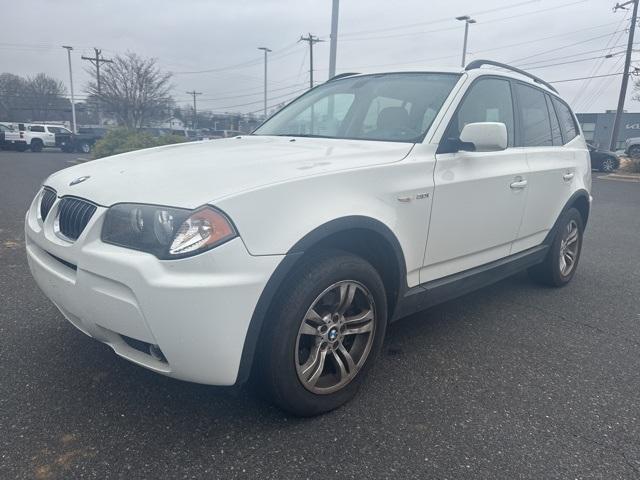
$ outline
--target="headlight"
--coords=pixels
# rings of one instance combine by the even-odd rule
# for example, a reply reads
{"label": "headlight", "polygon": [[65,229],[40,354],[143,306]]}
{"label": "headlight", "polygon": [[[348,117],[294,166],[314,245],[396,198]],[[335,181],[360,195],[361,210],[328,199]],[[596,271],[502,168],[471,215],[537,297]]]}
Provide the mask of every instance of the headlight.
{"label": "headlight", "polygon": [[161,259],[173,259],[194,255],[215,247],[237,236],[235,229],[229,219],[221,212],[212,207],[207,206],[194,210],[139,204],[118,204],[111,207],[107,212],[102,230],[102,242],[147,252]]}

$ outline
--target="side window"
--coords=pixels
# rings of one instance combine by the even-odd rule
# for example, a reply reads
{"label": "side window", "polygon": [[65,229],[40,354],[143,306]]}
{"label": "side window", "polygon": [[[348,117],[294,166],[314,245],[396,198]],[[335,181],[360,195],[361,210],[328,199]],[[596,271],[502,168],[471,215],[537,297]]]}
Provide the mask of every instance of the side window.
{"label": "side window", "polygon": [[514,146],[514,117],[510,83],[506,80],[490,78],[480,80],[474,83],[462,102],[452,120],[446,135],[447,138],[459,138],[462,130],[466,124],[480,122],[500,122],[506,125],[508,136],[508,146]]}
{"label": "side window", "polygon": [[557,112],[558,117],[563,135],[564,139],[564,143],[567,143],[578,135],[577,129],[573,115],[568,107],[564,103],[560,101],[553,97],[553,103]]}
{"label": "side window", "polygon": [[34,125],[35,126],[30,126],[29,129],[30,131],[35,132],[44,133],[45,131],[44,126],[40,126]]}
{"label": "side window", "polygon": [[519,83],[514,86],[518,95],[519,107],[519,112],[521,120],[522,140],[523,146],[527,147],[538,146],[553,146],[552,139],[551,124],[544,93],[537,89]]}
{"label": "side window", "polygon": [[552,140],[554,146],[560,146],[563,144],[561,131],[558,119],[550,97],[549,95],[545,95],[549,114],[551,122]]}

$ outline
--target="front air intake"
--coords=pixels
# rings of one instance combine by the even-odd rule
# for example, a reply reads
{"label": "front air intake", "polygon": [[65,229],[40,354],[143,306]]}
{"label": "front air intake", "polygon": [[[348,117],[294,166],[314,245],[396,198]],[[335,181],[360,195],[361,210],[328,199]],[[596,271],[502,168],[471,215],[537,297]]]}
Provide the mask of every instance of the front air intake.
{"label": "front air intake", "polygon": [[92,203],[83,199],[72,197],[64,197],[60,202],[58,209],[58,223],[60,233],[69,239],[76,240],[81,234],[96,210],[96,206]]}

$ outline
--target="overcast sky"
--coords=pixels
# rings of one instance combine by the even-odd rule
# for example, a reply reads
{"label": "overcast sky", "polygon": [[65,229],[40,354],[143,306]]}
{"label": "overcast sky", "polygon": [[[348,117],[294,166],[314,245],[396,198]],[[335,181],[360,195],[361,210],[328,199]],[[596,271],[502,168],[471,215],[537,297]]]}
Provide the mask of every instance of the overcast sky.
{"label": "overcast sky", "polygon": [[[92,46],[102,48],[105,58],[129,51],[158,59],[159,66],[174,73],[174,97],[179,104],[189,102],[188,89],[204,92],[198,99],[199,110],[250,112],[262,109],[263,64],[259,45],[273,49],[269,64],[270,105],[292,97],[309,84],[308,43],[296,43],[302,34],[312,33],[328,41],[315,45],[315,78],[322,82],[328,75],[331,0],[158,0],[138,1],[24,0],[19,3],[20,16],[11,18],[9,12],[19,4],[2,0],[3,21],[0,31],[0,71],[30,76],[42,71],[69,83],[66,53],[60,45],[74,45],[72,57],[76,95],[82,100],[88,78],[84,70],[91,65],[79,56],[93,54]],[[519,65],[550,81],[622,72],[628,11],[612,12],[613,0],[394,0],[341,0],[337,72],[363,71],[460,65],[464,26],[453,17],[469,14],[478,22],[470,27],[468,59],[487,58]],[[615,108],[621,75],[555,84],[577,112],[596,112]],[[640,112],[640,102],[632,101],[630,88],[626,110]],[[615,54],[611,59],[601,58],[608,53]]]}

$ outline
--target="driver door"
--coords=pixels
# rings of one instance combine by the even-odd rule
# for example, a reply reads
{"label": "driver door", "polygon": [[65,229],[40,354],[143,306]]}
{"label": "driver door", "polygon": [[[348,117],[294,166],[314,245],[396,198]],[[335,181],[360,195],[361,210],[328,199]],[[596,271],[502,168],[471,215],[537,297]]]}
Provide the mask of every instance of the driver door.
{"label": "driver door", "polygon": [[[515,126],[511,84],[508,80],[494,77],[482,77],[473,83],[462,100],[448,127],[437,152],[434,179],[435,186],[429,232],[423,265],[420,275],[420,282],[424,283],[485,264],[509,255],[512,243],[516,240],[525,208],[528,167],[523,149],[515,146]],[[487,152],[455,151],[447,148],[447,138],[458,139],[464,125],[476,122],[502,122],[507,126],[508,148],[502,151]]]}

